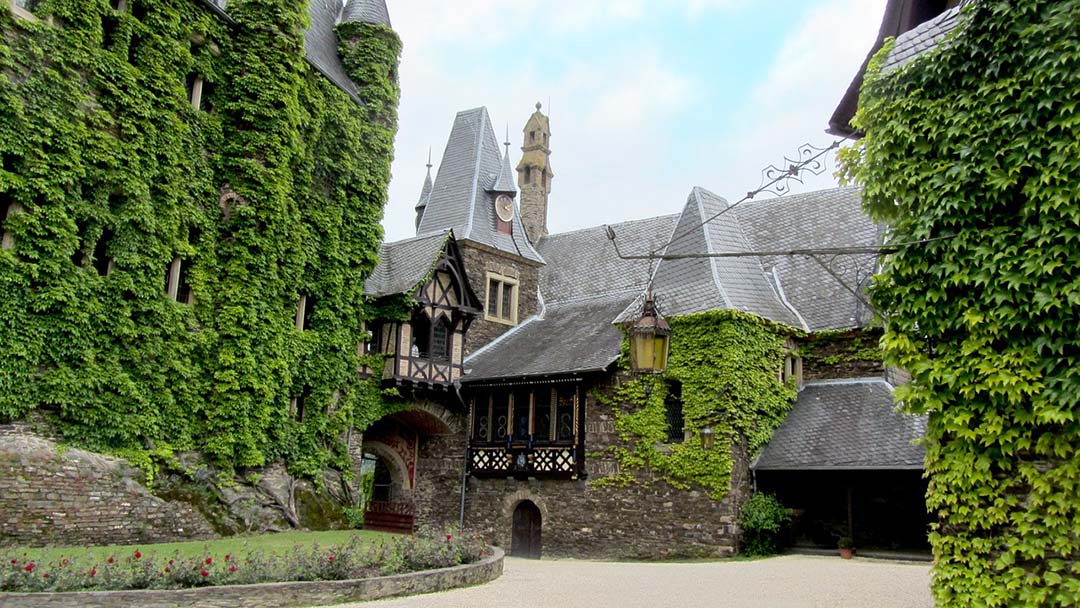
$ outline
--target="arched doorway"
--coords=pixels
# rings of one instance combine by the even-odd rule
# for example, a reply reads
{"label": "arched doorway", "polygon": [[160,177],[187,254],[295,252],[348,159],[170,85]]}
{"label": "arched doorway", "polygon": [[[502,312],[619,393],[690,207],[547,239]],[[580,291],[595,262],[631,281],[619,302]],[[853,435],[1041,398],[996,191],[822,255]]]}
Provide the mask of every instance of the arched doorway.
{"label": "arched doorway", "polygon": [[536,559],[541,558],[541,529],[542,519],[540,510],[534,503],[528,500],[524,500],[517,505],[513,514],[512,523],[512,535],[511,552],[512,556]]}
{"label": "arched doorway", "polygon": [[361,469],[361,495],[364,507],[364,529],[411,533],[415,525],[415,512],[409,487],[402,464],[386,453],[386,449],[382,445],[371,443],[364,452]]}

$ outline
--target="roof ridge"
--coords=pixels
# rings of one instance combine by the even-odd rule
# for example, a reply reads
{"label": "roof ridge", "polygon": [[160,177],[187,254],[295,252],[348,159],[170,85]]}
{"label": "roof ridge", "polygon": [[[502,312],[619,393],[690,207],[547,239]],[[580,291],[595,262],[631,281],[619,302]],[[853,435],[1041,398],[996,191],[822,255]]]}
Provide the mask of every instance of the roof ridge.
{"label": "roof ridge", "polygon": [[[701,191],[712,193],[701,187],[695,186],[692,190],[691,195],[696,202],[701,223],[700,229],[702,230],[705,242],[706,253],[710,254],[715,253],[708,227],[708,221],[706,221],[703,203],[701,196]],[[709,256],[708,260],[714,284],[725,304],[726,308],[731,309],[735,308],[722,283],[719,277],[719,270],[717,264],[717,258]],[[727,204],[726,198],[718,197],[722,201]]]}
{"label": "roof ridge", "polygon": [[654,216],[625,220],[615,223],[598,225],[579,228],[557,233],[552,233],[542,238],[545,240],[570,235],[590,230],[601,230],[606,226],[617,227],[633,223],[644,222],[680,216],[680,213],[677,212],[673,213]]}
{"label": "roof ridge", "polygon": [[547,300],[548,306],[557,306],[569,304],[574,304],[582,302],[600,300],[615,300],[620,296],[624,296],[641,293],[644,289],[636,287],[631,287],[623,289],[597,294],[573,297],[560,300]]}
{"label": "roof ridge", "polygon": [[837,378],[833,379],[821,379],[804,382],[803,387],[818,386],[843,385],[849,385],[879,383],[884,384],[892,389],[895,388],[886,378],[878,376],[872,377]]}
{"label": "roof ridge", "polygon": [[[467,219],[464,233],[461,238],[467,240],[471,236],[479,186],[479,179],[482,156],[482,151],[484,135],[484,128],[488,121],[488,113],[485,106],[479,106],[479,123],[474,126],[474,133],[476,137],[476,153],[475,166],[472,175],[472,188],[470,198],[468,202],[469,205]],[[464,112],[459,112],[457,116],[461,116]],[[474,112],[478,109],[474,109],[467,112]]]}

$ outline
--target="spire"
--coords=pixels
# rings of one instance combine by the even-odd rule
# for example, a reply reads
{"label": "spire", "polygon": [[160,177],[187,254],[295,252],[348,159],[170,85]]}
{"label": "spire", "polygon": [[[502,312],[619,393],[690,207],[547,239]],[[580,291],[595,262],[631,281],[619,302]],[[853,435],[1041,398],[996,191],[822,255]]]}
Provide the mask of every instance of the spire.
{"label": "spire", "polygon": [[519,185],[521,189],[520,204],[520,212],[523,225],[530,240],[534,243],[548,234],[547,225],[548,202],[553,174],[550,159],[550,138],[551,134],[549,118],[543,114],[541,102],[535,104],[536,111],[529,118],[523,130],[524,140],[521,148],[522,156],[517,168]]}
{"label": "spire", "polygon": [[390,20],[385,0],[347,0],[342,12],[339,22],[356,22],[390,26]]}
{"label": "spire", "polygon": [[515,185],[514,173],[511,167],[509,156],[509,149],[511,145],[509,138],[509,130],[507,125],[506,141],[504,143],[506,149],[503,156],[501,170],[497,180],[490,190],[497,192],[516,193],[517,189]]}
{"label": "spire", "polygon": [[431,175],[431,170],[432,166],[431,159],[431,150],[429,146],[428,161],[426,165],[427,169],[427,174],[422,189],[420,197],[415,207],[416,215],[416,227],[418,228],[422,220],[433,189],[433,183]]}

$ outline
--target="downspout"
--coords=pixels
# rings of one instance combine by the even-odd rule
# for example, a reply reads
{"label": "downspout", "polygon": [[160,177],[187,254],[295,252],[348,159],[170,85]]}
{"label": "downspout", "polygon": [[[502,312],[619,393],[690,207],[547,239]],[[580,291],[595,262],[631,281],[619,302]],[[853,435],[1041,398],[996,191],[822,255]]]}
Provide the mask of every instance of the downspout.
{"label": "downspout", "polygon": [[[470,456],[470,450],[468,442],[468,431],[469,425],[467,422],[466,429],[466,440],[462,472],[460,492],[459,521],[459,530],[463,532],[464,528],[465,506],[466,491],[467,489],[468,465]],[[461,395],[461,384],[460,379],[456,379],[453,383],[454,391],[459,401],[468,413],[468,407]]]}

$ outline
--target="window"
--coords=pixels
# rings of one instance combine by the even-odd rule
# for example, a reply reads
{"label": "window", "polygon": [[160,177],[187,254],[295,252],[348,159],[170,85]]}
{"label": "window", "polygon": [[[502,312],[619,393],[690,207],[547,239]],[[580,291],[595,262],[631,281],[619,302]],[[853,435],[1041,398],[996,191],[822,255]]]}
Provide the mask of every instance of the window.
{"label": "window", "polygon": [[426,314],[421,311],[414,312],[410,323],[412,336],[412,342],[410,350],[410,356],[414,357],[427,358],[431,358],[431,338],[432,328],[431,323]]}
{"label": "window", "polygon": [[203,92],[204,81],[202,77],[195,74],[192,74],[187,77],[186,88],[188,99],[192,107],[197,110],[201,109]]}
{"label": "window", "polygon": [[291,413],[298,422],[303,422],[306,408],[306,402],[311,393],[311,387],[306,385],[300,394],[292,399],[290,405]]}
{"label": "window", "polygon": [[490,273],[488,273],[487,291],[487,308],[485,312],[485,318],[495,321],[512,325],[516,325],[518,318],[517,310],[518,304],[518,284],[517,280]]}
{"label": "window", "polygon": [[17,203],[15,203],[7,193],[0,193],[0,236],[0,247],[5,250],[13,249],[14,245],[14,237],[9,229],[8,222],[15,214],[22,211],[22,207]]}
{"label": "window", "polygon": [[531,166],[525,166],[525,173],[524,182],[529,185],[532,181],[532,175]]}
{"label": "window", "polygon": [[685,435],[685,423],[683,410],[682,389],[681,382],[675,381],[667,381],[667,394],[664,401],[667,427],[667,435],[669,443],[680,443],[684,441]]}
{"label": "window", "polygon": [[95,245],[93,253],[93,266],[100,276],[106,276],[110,274],[113,268],[113,261],[107,255],[107,250],[108,244],[113,238],[113,234],[110,230],[105,229]]}
{"label": "window", "polygon": [[520,390],[513,393],[514,401],[513,415],[514,419],[513,432],[515,441],[527,441],[532,433],[532,408],[531,391],[525,390]]}
{"label": "window", "polygon": [[451,360],[452,350],[452,330],[449,322],[446,318],[441,316],[435,324],[432,336],[432,358],[439,361],[447,362]]}
{"label": "window", "polygon": [[39,0],[11,0],[10,4],[13,14],[17,17],[33,20],[35,17],[31,11],[35,10]]}
{"label": "window", "polygon": [[536,441],[551,441],[553,412],[552,407],[552,391],[545,387],[533,390],[533,433]]}
{"label": "window", "polygon": [[536,131],[530,131],[530,143],[535,143],[536,139]]}
{"label": "window", "polygon": [[473,400],[474,420],[473,435],[476,440],[483,442],[490,442],[492,430],[491,427],[491,414],[492,416],[490,396],[484,395],[480,398]]}
{"label": "window", "polygon": [[556,391],[557,398],[556,409],[556,440],[561,441],[568,441],[573,440],[575,435],[574,430],[575,418],[574,413],[576,401],[576,388],[571,387],[569,388],[561,388]]}
{"label": "window", "polygon": [[317,301],[314,296],[304,294],[300,296],[298,303],[295,321],[297,329],[301,331],[310,330]]}
{"label": "window", "polygon": [[509,428],[509,394],[502,392],[498,392],[491,395],[490,399],[492,415],[491,419],[492,441],[506,441]]}

